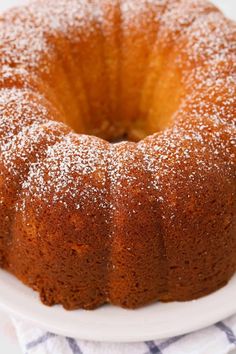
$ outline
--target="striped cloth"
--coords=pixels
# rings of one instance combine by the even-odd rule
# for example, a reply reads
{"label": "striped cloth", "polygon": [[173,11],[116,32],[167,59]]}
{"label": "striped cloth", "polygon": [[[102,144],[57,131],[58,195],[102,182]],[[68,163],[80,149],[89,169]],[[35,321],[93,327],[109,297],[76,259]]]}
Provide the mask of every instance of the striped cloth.
{"label": "striped cloth", "polygon": [[42,330],[34,327],[30,324],[20,319],[12,318],[14,323],[23,354],[226,354],[236,349],[236,315],[205,329],[189,334],[162,340],[157,340],[133,343],[104,343],[83,341],[72,338],[60,336]]}

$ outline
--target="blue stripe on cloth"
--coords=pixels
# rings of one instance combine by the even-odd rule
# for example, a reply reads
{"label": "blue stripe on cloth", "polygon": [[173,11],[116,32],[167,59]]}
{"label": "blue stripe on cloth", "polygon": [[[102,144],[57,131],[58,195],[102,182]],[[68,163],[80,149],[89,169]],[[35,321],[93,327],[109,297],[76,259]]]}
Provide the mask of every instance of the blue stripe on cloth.
{"label": "blue stripe on cloth", "polygon": [[28,350],[33,348],[40,344],[41,344],[48,340],[48,339],[56,336],[55,334],[48,332],[47,333],[32,341],[27,344],[26,345],[26,349]]}
{"label": "blue stripe on cloth", "polygon": [[66,339],[73,354],[83,354],[75,339],[68,337],[66,337]]}
{"label": "blue stripe on cloth", "polygon": [[155,343],[154,341],[146,341],[145,344],[147,345],[149,349],[149,353],[154,354],[162,354],[160,349],[159,348]]}
{"label": "blue stripe on cloth", "polygon": [[230,327],[228,327],[225,323],[221,322],[219,322],[214,325],[219,329],[224,332],[229,342],[229,343],[234,344],[236,345],[236,336]]}
{"label": "blue stripe on cloth", "polygon": [[173,344],[177,342],[183,338],[187,336],[185,335],[180,335],[182,336],[178,336],[170,338],[164,341],[158,345],[156,345],[154,341],[151,341],[145,342],[149,349],[149,352],[144,354],[162,354],[163,351],[167,348]]}
{"label": "blue stripe on cloth", "polygon": [[168,339],[160,344],[159,345],[160,350],[164,350],[170,346],[171,345],[177,342],[186,336],[187,335],[182,335],[180,336],[173,337],[169,339]]}

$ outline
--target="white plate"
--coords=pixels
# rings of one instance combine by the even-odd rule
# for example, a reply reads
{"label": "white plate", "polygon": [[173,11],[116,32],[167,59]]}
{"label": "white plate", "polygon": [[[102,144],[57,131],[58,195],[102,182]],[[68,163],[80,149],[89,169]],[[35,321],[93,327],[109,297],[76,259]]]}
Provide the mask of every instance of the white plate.
{"label": "white plate", "polygon": [[121,309],[113,306],[108,305],[92,311],[79,310],[75,311],[66,311],[61,306],[47,307],[40,302],[36,293],[19,282],[16,278],[0,269],[0,304],[9,311],[49,331],[59,334],[86,340],[127,342],[156,339],[175,336],[206,327],[231,315],[236,313],[236,303],[235,299],[236,289],[236,274],[227,286],[216,292],[210,295],[194,301],[179,303],[157,303],[134,311]]}

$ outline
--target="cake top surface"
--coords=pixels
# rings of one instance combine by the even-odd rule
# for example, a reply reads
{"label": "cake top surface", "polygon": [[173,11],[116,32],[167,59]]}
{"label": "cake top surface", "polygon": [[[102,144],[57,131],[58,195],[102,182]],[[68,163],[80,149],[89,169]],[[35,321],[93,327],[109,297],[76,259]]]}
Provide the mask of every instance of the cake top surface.
{"label": "cake top surface", "polygon": [[[119,10],[123,35],[131,30],[132,26],[138,27],[142,21],[153,21],[153,13],[157,14],[155,20],[160,22],[156,45],[173,45],[176,64],[183,74],[182,79],[189,88],[194,87],[176,112],[174,124],[163,132],[151,136],[137,144],[122,142],[113,146],[99,139],[76,135],[72,132],[62,134],[62,138],[58,140],[51,136],[58,130],[64,132],[63,124],[52,120],[48,123],[49,112],[43,103],[38,105],[39,94],[32,100],[32,91],[28,88],[26,79],[24,89],[0,89],[0,134],[5,135],[1,142],[1,152],[8,170],[17,173],[15,161],[24,161],[30,163],[28,174],[22,185],[22,192],[47,201],[49,195],[53,194],[52,203],[74,199],[86,175],[86,189],[81,192],[76,208],[81,208],[82,196],[87,199],[100,195],[100,205],[106,208],[106,190],[108,181],[113,186],[122,188],[125,183],[129,185],[138,184],[139,177],[144,171],[145,181],[149,180],[148,189],[155,190],[160,201],[165,197],[160,191],[164,188],[182,188],[188,180],[190,185],[196,182],[198,191],[207,177],[222,173],[230,179],[235,171],[236,137],[235,133],[236,67],[236,25],[223,17],[221,13],[208,3],[201,0],[178,1],[156,0],[93,1],[61,0],[56,3],[51,1],[35,1],[28,6],[9,11],[0,19],[0,70],[1,74],[0,85],[17,74],[21,77],[27,77],[29,72],[35,75],[41,62],[45,63],[39,67],[47,73],[49,72],[48,60],[55,49],[51,37],[63,36],[72,41],[80,41],[83,36],[92,36],[95,31],[103,31],[104,36],[108,36],[114,25],[106,14],[117,6]],[[45,144],[44,156],[32,161],[32,154],[36,154],[40,144]],[[44,140],[46,129],[48,133],[48,139]]]}

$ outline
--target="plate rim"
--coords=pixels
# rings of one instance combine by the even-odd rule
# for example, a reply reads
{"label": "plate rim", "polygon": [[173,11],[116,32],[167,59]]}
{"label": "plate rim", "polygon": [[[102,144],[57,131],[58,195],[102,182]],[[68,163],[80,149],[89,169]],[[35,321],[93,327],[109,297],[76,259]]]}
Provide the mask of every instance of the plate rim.
{"label": "plate rim", "polygon": [[[202,313],[202,315],[195,318],[192,322],[187,324],[183,321],[178,321],[178,328],[168,330],[168,323],[162,321],[162,328],[155,328],[156,323],[152,321],[148,323],[144,321],[140,329],[140,324],[134,324],[132,330],[126,333],[127,327],[122,331],[121,326],[113,323],[96,323],[91,324],[91,314],[98,314],[102,318],[106,312],[105,307],[109,308],[110,313],[115,308],[115,312],[127,315],[127,313],[140,310],[126,310],[107,305],[97,310],[87,311],[85,310],[67,311],[60,306],[49,307],[42,304],[39,299],[37,293],[21,283],[17,278],[1,269],[0,272],[0,284],[1,288],[0,297],[0,307],[12,314],[37,326],[50,332],[69,337],[85,340],[103,342],[135,342],[146,341],[156,339],[164,339],[170,337],[182,335],[205,328],[222,320],[236,313],[236,302],[234,301],[236,286],[236,273],[227,285],[214,293],[196,300],[179,303],[157,303],[140,309],[142,317],[146,310],[152,308],[158,312],[158,308],[166,306],[168,316],[168,308],[177,306],[177,313],[186,307],[190,311],[185,313],[193,314]],[[65,316],[65,322],[61,323],[57,318],[63,315],[73,313],[77,314],[81,311],[83,312],[83,316],[89,313],[89,322],[81,321],[78,329],[77,322],[73,325],[66,322],[70,316]],[[204,312],[200,312],[200,309],[205,307],[208,303],[212,303],[213,308],[217,308],[217,311],[209,311],[205,317]],[[30,297],[29,306],[26,306],[27,298],[23,299],[25,294],[20,292],[18,288],[28,291]],[[227,300],[232,294],[232,301],[225,301],[224,296]],[[53,314],[50,317],[49,313]],[[8,281],[10,279],[10,286]]]}

